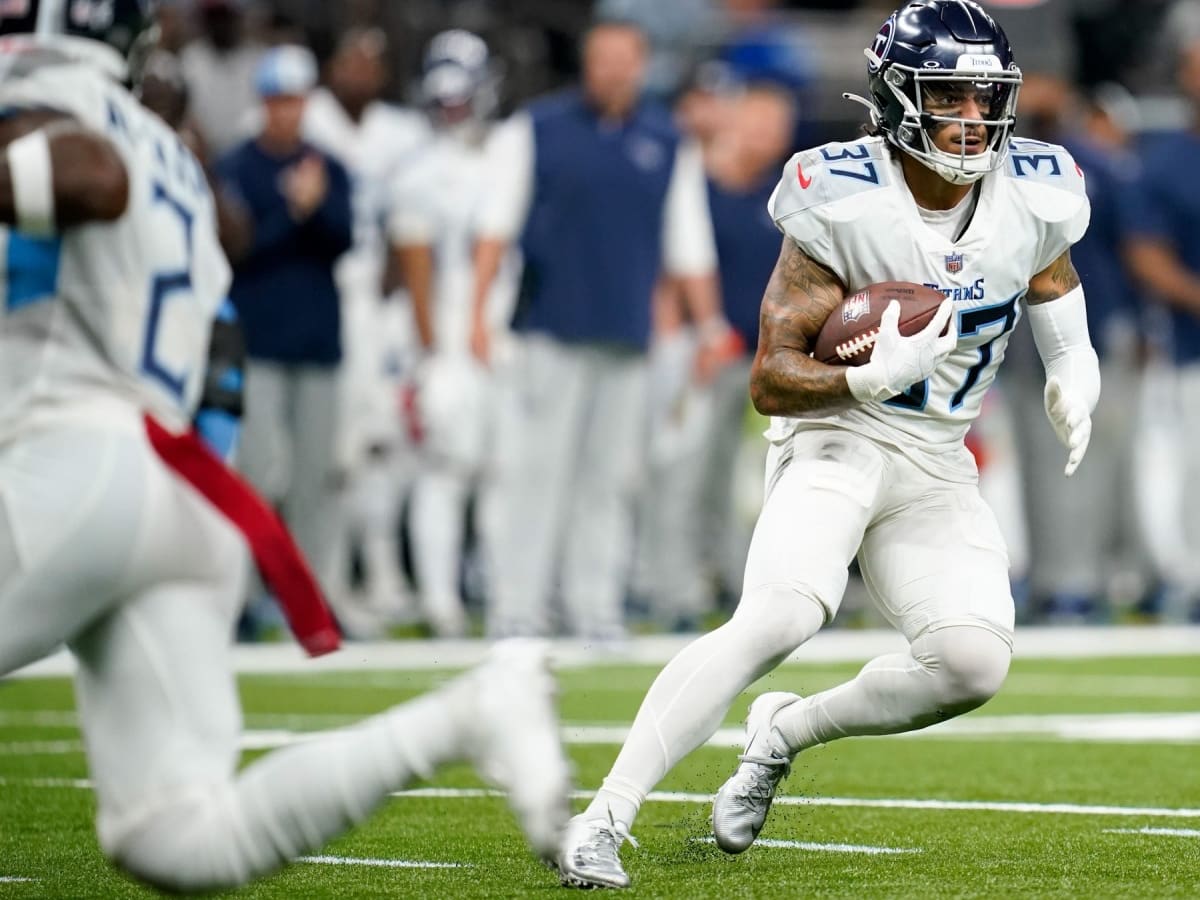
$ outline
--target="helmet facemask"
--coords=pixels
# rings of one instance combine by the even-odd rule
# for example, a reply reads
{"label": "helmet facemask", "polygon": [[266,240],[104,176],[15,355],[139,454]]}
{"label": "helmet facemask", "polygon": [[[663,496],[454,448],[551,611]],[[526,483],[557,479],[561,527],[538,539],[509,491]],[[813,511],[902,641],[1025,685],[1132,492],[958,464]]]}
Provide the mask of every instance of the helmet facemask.
{"label": "helmet facemask", "polygon": [[[988,54],[962,54],[953,70],[938,67],[916,68],[883,60],[870,47],[864,51],[869,61],[872,118],[891,142],[948,181],[957,184],[971,183],[1003,165],[1015,123],[1016,103],[1022,76],[1015,64],[1005,70],[996,56]],[[986,132],[986,150],[970,153],[964,140],[958,153],[948,152],[935,146],[933,135],[945,126],[958,126],[965,131],[982,125]],[[930,112],[930,98],[946,98],[931,108],[937,111],[953,105],[954,97],[974,95],[984,119],[968,119],[938,111]]]}

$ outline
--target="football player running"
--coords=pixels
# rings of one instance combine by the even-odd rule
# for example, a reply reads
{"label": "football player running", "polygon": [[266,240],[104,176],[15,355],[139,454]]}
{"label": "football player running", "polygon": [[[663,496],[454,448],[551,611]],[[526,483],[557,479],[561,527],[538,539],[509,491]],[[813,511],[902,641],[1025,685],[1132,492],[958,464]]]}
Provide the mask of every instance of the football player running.
{"label": "football player running", "polygon": [[[470,350],[474,282],[473,259],[481,199],[487,196],[495,173],[487,167],[486,147],[497,99],[497,79],[485,41],[462,28],[435,34],[425,52],[420,92],[436,136],[397,181],[389,232],[412,302],[414,323],[425,357],[418,370],[415,412],[421,436],[422,466],[411,497],[412,556],[423,612],[436,637],[461,637],[467,630],[467,621],[459,588],[465,516],[473,487],[488,475],[489,441],[494,403],[492,375]],[[518,267],[510,256],[494,282],[487,306],[489,333],[498,358],[516,297]],[[485,543],[488,538],[488,516],[480,514],[478,532]],[[485,501],[487,484],[480,484],[480,499]],[[486,501],[477,505],[484,514]]]}
{"label": "football player running", "polygon": [[[807,697],[781,692],[761,695],[749,708],[745,752],[713,804],[716,844],[731,854],[747,850],[762,828],[777,788],[798,752],[844,736],[904,733],[978,708],[998,691],[1009,669],[1014,623],[1005,547],[993,516],[979,495],[974,461],[962,443],[1022,310],[1027,310],[1046,372],[1045,411],[1067,451],[1066,475],[1073,473],[1085,454],[1100,386],[1097,359],[1089,340],[1082,289],[1068,252],[1088,226],[1089,208],[1080,171],[1063,147],[1011,137],[1021,75],[1003,31],[978,5],[964,0],[918,0],[893,12],[867,50],[869,91],[870,137],[800,152],[786,166],[769,208],[785,240],[765,293],[750,392],[758,409],[772,417],[764,503],[748,558],[741,601],[730,621],[677,654],[651,686],[618,758],[590,806],[568,825],[558,862],[564,884],[623,887],[630,883],[617,853],[648,793],[677,761],[713,734],[736,696],[834,618],[856,555],[875,604],[910,644],[908,650],[874,659],[850,682]],[[808,356],[823,322],[851,290],[886,280],[919,281],[939,288],[948,299],[928,327],[909,338],[898,334],[896,307],[886,312],[870,363],[857,368],[827,366]]]}
{"label": "football player running", "polygon": [[552,853],[565,817],[568,771],[557,740],[551,679],[538,646],[509,643],[478,670],[357,726],[267,755],[238,773],[240,714],[229,644],[239,606],[243,529],[260,564],[298,604],[297,630],[312,653],[336,648],[337,636],[306,566],[267,509],[192,435],[191,417],[216,397],[231,414],[236,390],[230,379],[206,377],[209,353],[237,343],[218,336],[230,270],[218,244],[213,200],[200,166],[181,140],[119,83],[154,40],[149,0],[29,0],[0,14],[0,223],[0,245],[7,261],[0,291],[0,678],[67,643],[75,658],[78,713],[97,799],[97,830],[102,851],[125,871],[158,887],[183,893],[244,885],[364,819],[389,793],[451,759],[476,759],[484,775],[505,787],[537,853]]}

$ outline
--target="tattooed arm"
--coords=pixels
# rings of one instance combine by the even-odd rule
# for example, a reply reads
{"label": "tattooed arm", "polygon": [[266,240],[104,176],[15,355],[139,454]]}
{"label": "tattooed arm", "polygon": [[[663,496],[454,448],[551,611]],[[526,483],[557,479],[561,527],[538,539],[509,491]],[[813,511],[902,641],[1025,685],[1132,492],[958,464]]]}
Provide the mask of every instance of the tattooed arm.
{"label": "tattooed arm", "polygon": [[1065,295],[1081,284],[1079,277],[1072,263],[1069,250],[1058,257],[1045,269],[1033,276],[1029,283],[1025,299],[1027,305],[1032,306],[1052,301]]}
{"label": "tattooed arm", "polygon": [[855,403],[847,384],[845,367],[825,365],[810,356],[818,334],[826,319],[842,300],[846,289],[834,273],[805,254],[791,238],[784,237],[781,253],[764,294],[760,315],[760,337],[751,375],[750,394],[756,409],[766,415],[797,416],[835,411]]}

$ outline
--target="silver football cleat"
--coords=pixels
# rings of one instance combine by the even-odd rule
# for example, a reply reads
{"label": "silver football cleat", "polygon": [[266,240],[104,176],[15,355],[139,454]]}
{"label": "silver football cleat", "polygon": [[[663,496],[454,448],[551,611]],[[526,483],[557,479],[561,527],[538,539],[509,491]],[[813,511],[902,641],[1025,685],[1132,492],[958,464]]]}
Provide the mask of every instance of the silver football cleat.
{"label": "silver football cleat", "polygon": [[636,848],[637,843],[624,824],[601,818],[586,818],[584,814],[571,819],[567,825],[558,859],[560,881],[564,886],[586,888],[627,888],[631,882],[621,863],[619,852],[621,844],[626,841]]}
{"label": "silver football cleat", "polygon": [[791,758],[776,754],[770,747],[771,720],[778,710],[799,700],[799,696],[789,693],[775,692],[761,695],[751,705],[747,718],[747,737],[746,752],[739,757],[739,766],[717,793],[712,810],[712,825],[717,846],[729,854],[741,853],[750,847],[762,829],[779,784],[790,772]]}

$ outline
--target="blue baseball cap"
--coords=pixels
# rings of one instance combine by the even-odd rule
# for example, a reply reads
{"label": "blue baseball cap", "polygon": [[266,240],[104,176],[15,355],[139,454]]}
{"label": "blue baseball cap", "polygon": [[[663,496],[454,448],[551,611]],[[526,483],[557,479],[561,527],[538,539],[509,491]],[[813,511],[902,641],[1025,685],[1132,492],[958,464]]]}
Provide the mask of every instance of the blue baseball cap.
{"label": "blue baseball cap", "polygon": [[317,83],[317,65],[314,55],[307,48],[295,45],[285,45],[270,49],[264,53],[255,71],[255,88],[260,97],[266,98],[280,96],[299,96],[307,94]]}

